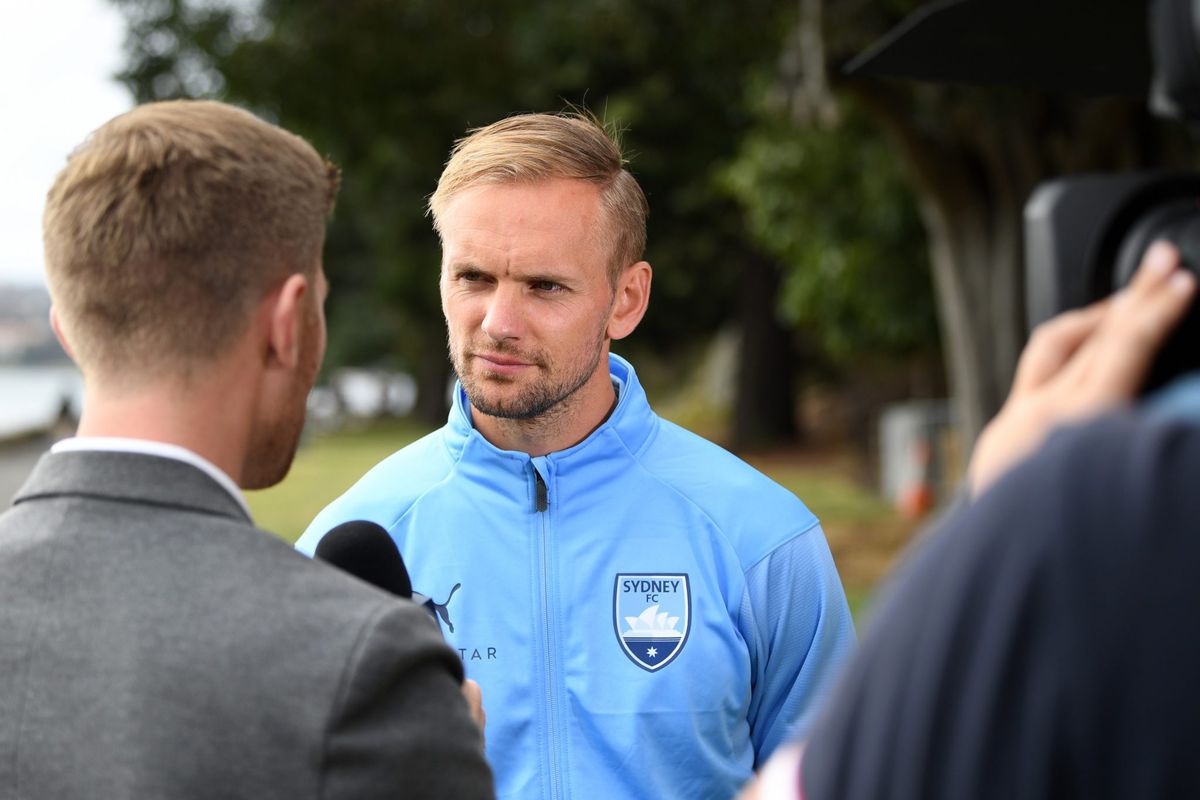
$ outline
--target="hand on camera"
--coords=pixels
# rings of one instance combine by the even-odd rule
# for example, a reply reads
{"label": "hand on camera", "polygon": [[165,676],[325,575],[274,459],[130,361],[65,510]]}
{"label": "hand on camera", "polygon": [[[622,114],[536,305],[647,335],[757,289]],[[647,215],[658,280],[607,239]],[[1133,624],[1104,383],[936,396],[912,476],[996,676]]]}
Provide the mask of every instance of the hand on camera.
{"label": "hand on camera", "polygon": [[976,445],[966,476],[973,497],[981,493],[1009,468],[1036,449],[1052,428],[1064,423],[1080,420],[1128,403],[1137,393],[1160,347],[1184,315],[1195,291],[1195,276],[1180,267],[1179,251],[1165,242],[1157,242],[1149,250],[1128,287],[1103,301],[1079,310],[1066,312],[1037,327],[1020,358],[1011,392],[1001,411],[985,428]]}

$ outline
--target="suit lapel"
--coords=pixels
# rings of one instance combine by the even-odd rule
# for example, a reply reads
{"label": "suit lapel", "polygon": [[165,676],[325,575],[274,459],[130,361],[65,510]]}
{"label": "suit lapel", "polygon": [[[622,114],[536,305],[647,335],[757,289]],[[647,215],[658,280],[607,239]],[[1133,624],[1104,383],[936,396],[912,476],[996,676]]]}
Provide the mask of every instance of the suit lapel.
{"label": "suit lapel", "polygon": [[95,497],[167,507],[227,517],[252,524],[242,507],[225,489],[204,472],[189,464],[174,459],[135,453],[88,451],[76,451],[43,455],[14,500],[14,505],[42,498],[69,496]]}

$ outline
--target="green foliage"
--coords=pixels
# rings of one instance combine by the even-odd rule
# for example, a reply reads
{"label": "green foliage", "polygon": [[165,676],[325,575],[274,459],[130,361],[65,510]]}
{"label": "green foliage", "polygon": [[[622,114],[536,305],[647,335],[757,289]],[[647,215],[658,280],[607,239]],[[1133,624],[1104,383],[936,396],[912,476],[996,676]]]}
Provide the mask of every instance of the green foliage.
{"label": "green foliage", "polygon": [[815,335],[828,355],[845,362],[868,353],[902,355],[935,350],[937,327],[923,228],[892,152],[857,115],[850,113],[829,127],[769,117],[744,140],[740,153],[723,174],[724,185],[740,201],[750,233],[783,265],[784,279],[778,308],[788,322]]}
{"label": "green foliage", "polygon": [[454,140],[469,130],[515,112],[587,107],[620,130],[632,169],[651,201],[648,256],[655,269],[653,306],[628,348],[668,354],[690,349],[734,317],[746,260],[764,251],[787,265],[781,311],[789,323],[818,331],[818,339],[841,358],[881,344],[895,351],[923,347],[933,326],[923,327],[929,305],[916,256],[911,209],[885,151],[855,121],[834,131],[804,130],[760,112],[758,99],[777,72],[782,46],[795,21],[796,5],[782,0],[750,0],[697,7],[672,0],[264,0],[253,13],[231,0],[114,0],[129,20],[125,81],[141,100],[209,95],[247,106],[308,138],[343,169],[343,188],[325,252],[331,283],[329,365],[382,363],[415,373],[429,396],[445,394],[444,332],[437,293],[439,246],[423,208]]}
{"label": "green foliage", "polygon": [[409,370],[430,357],[441,359],[443,333],[436,288],[439,247],[423,209],[452,143],[469,129],[519,111],[558,111],[573,104],[593,109],[607,121],[623,129],[632,169],[651,199],[650,258],[656,269],[654,308],[637,339],[666,346],[713,329],[733,312],[728,297],[736,279],[729,254],[748,247],[736,210],[712,178],[754,120],[743,97],[747,73],[771,67],[784,28],[777,0],[753,0],[698,10],[672,0],[371,0],[263,0],[256,16],[205,0],[114,0],[129,18],[128,67],[123,77],[141,100],[190,95],[216,96],[248,106],[309,138],[344,170],[343,190],[327,249],[327,267],[336,291],[331,306],[331,359],[390,356]]}

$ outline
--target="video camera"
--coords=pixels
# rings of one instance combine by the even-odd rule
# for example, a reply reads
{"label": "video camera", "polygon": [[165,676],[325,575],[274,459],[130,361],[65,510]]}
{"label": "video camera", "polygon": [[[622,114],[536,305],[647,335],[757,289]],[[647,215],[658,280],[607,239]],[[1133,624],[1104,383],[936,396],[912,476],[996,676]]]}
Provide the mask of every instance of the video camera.
{"label": "video camera", "polygon": [[[1188,268],[1200,275],[1200,173],[1156,171],[1067,177],[1043,183],[1034,191],[1025,208],[1027,314],[1031,328],[1063,310],[1084,306],[1127,285],[1150,244],[1163,238],[1177,245]],[[1153,67],[1150,106],[1155,115],[1200,124],[1200,0],[1152,0],[1149,9],[1150,48]],[[1200,307],[1194,307],[1156,359],[1142,392],[1153,390],[1184,372],[1200,369]]]}

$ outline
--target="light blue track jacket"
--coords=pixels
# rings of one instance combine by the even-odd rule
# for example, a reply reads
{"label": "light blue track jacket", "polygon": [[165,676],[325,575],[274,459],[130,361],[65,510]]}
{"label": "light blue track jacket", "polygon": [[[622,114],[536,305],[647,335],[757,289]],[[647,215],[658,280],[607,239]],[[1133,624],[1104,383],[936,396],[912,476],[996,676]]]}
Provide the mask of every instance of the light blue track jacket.
{"label": "light blue track jacket", "polygon": [[446,638],[464,660],[468,676],[480,683],[488,717],[486,740],[500,798],[729,798],[780,743],[803,733],[852,646],[854,632],[842,588],[818,520],[795,496],[729,453],[652,413],[631,364],[613,354],[609,367],[620,398],[609,419],[578,446],[542,457],[496,449],[472,427],[468,404],[459,386],[447,425],[382,461],[314,520],[296,547],[311,555],[322,535],[345,520],[372,520],[390,531],[403,555],[415,590],[440,604]]}

